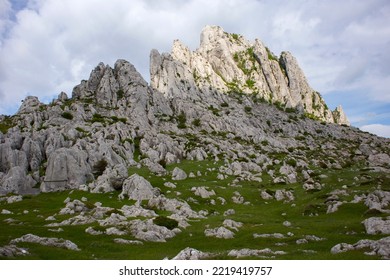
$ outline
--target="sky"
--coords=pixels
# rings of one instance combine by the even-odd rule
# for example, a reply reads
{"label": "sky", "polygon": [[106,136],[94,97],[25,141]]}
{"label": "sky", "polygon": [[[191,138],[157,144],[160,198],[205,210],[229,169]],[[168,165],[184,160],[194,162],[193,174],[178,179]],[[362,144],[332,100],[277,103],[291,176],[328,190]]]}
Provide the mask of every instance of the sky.
{"label": "sky", "polygon": [[106,0],[0,0],[0,114],[10,115],[15,113],[27,95],[38,96],[42,102],[48,103],[62,91],[71,96],[73,87],[89,77],[91,71],[100,61],[113,66],[117,58],[125,59],[132,63],[148,82],[149,80],[149,56],[151,48],[169,53],[174,39],[178,39],[194,51],[199,46],[200,32],[207,25],[220,25],[226,32],[240,34],[252,41],[258,37],[277,56],[283,51],[289,51],[296,57],[312,88],[321,93],[331,109],[341,104],[352,125],[381,136],[390,137],[390,0],[226,0]]}

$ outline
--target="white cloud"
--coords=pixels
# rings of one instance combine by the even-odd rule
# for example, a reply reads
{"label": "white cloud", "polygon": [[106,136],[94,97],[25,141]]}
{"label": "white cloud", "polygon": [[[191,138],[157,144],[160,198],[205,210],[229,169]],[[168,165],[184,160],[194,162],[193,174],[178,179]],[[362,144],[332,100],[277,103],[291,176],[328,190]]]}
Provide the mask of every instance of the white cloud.
{"label": "white cloud", "polygon": [[[48,101],[62,91],[71,94],[72,88],[82,80],[88,78],[90,71],[101,61],[111,65],[119,58],[126,59],[135,65],[145,79],[149,80],[149,53],[152,48],[169,52],[173,39],[179,39],[192,49],[198,48],[200,30],[207,24],[220,25],[228,32],[240,33],[252,40],[259,37],[276,54],[289,49],[297,58],[313,87],[324,94],[336,89],[343,90],[365,89],[368,94],[364,97],[379,102],[390,102],[390,59],[388,55],[390,31],[388,20],[390,16],[390,3],[386,0],[359,1],[353,0],[307,1],[303,0],[287,1],[194,0],[187,1],[175,0],[112,0],[108,1],[88,0],[29,0],[25,8],[19,11],[13,11],[9,0],[0,0],[0,113],[13,113],[26,95],[34,95]],[[10,23],[10,12],[15,20]]]}
{"label": "white cloud", "polygon": [[375,124],[371,124],[369,125],[365,125],[359,128],[362,130],[375,134],[379,136],[390,138],[390,125]]}

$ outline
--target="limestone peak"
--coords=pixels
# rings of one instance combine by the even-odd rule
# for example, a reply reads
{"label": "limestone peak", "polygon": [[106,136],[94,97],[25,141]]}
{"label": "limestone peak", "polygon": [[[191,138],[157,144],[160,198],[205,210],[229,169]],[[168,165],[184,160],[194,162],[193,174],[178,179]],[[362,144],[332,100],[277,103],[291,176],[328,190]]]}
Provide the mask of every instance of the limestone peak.
{"label": "limestone peak", "polygon": [[[279,57],[275,55],[257,38],[254,42],[250,42],[240,35],[226,32],[219,26],[205,26],[201,33],[199,49],[192,51],[178,40],[174,41],[171,54],[160,54],[154,51],[151,55],[151,86],[171,98],[177,96],[186,96],[192,99],[203,98],[209,94],[215,92],[226,94],[233,93],[245,94],[275,104],[284,108],[293,108],[303,112],[311,118],[331,123],[349,124],[344,112],[339,119],[339,113],[330,111],[320,94],[310,86],[295,57],[288,51],[282,52]],[[200,96],[198,92],[202,92],[205,96]]]}

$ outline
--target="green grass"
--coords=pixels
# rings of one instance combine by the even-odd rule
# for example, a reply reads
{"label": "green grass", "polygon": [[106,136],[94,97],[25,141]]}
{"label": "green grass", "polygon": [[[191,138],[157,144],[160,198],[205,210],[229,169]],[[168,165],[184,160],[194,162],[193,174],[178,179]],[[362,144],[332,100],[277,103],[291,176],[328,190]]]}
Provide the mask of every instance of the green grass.
{"label": "green grass", "polygon": [[[114,236],[101,235],[95,236],[84,233],[86,228],[97,224],[62,227],[64,231],[60,233],[48,231],[46,218],[59,212],[66,205],[62,202],[68,197],[75,199],[87,198],[90,203],[100,202],[105,206],[119,209],[125,204],[132,205],[134,201],[118,200],[118,192],[103,194],[94,194],[80,191],[49,193],[43,193],[13,204],[0,203],[0,208],[12,211],[13,215],[0,215],[0,246],[6,245],[13,239],[28,233],[32,233],[44,237],[60,237],[76,243],[81,250],[77,252],[27,243],[18,245],[29,249],[31,255],[17,259],[154,259],[171,258],[184,248],[191,247],[207,252],[218,253],[217,259],[229,259],[227,251],[240,248],[283,250],[288,254],[276,256],[276,259],[377,259],[378,257],[365,255],[363,251],[355,251],[334,255],[329,250],[336,244],[344,242],[352,244],[362,239],[378,239],[384,236],[367,236],[361,222],[371,215],[366,213],[367,208],[363,203],[342,205],[337,213],[327,214],[324,202],[330,191],[340,189],[342,185],[347,185],[347,189],[351,194],[346,200],[351,200],[354,193],[367,193],[375,188],[379,180],[388,180],[387,176],[377,173],[370,173],[371,180],[364,184],[357,183],[354,177],[360,174],[370,172],[359,170],[356,166],[343,170],[315,170],[319,174],[325,174],[329,177],[319,180],[326,185],[321,191],[309,193],[305,191],[299,183],[288,185],[275,185],[270,182],[270,177],[264,174],[262,183],[243,181],[236,186],[229,186],[236,176],[229,176],[223,180],[217,180],[218,169],[223,163],[205,160],[201,162],[184,160],[179,164],[167,165],[167,170],[171,172],[176,165],[188,173],[200,171],[202,176],[179,181],[172,181],[169,175],[159,177],[151,174],[147,168],[129,168],[129,175],[136,173],[146,178],[154,187],[158,187],[166,197],[180,199],[188,202],[194,211],[206,210],[209,214],[208,218],[190,221],[191,226],[185,229],[179,234],[165,243],[144,242],[144,245],[121,245],[113,242]],[[235,234],[235,238],[227,240],[204,236],[204,229],[220,227],[227,217],[244,224]],[[275,191],[282,188],[294,191],[295,201],[289,203],[273,200],[265,201],[260,196],[260,190]],[[215,191],[216,196],[206,199],[195,196],[191,189],[197,186],[207,186]],[[326,239],[318,242],[310,241],[306,244],[297,245],[296,241],[305,235],[315,235]],[[253,238],[253,233],[282,233],[288,237],[282,239],[268,238]],[[232,203],[232,197],[237,190],[250,205]],[[304,216],[304,211],[319,207],[318,216]],[[235,215],[225,217],[222,213],[229,209],[235,209]],[[176,190],[163,186],[169,180],[177,185]],[[19,222],[10,225],[3,220],[11,217]],[[57,222],[68,219],[69,215],[64,216],[56,215]],[[156,210],[159,215],[166,217],[171,212]],[[223,206],[217,197],[222,197],[227,201]],[[292,223],[291,227],[282,226],[286,220]],[[129,239],[134,239],[133,235],[119,237]],[[316,253],[306,253],[302,250],[312,250]],[[287,232],[292,232],[295,236],[287,236]],[[28,214],[21,213],[26,209],[30,210]],[[189,197],[195,198],[197,202],[190,201]],[[277,246],[281,241],[285,246]],[[344,180],[339,183],[339,177]]]}

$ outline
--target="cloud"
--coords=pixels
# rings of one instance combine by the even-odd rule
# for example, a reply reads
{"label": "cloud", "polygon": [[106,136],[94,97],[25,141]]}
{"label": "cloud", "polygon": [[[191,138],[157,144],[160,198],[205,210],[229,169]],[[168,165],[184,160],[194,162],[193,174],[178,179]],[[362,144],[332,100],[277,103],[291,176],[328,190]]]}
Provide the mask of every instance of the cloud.
{"label": "cloud", "polygon": [[[376,102],[390,102],[390,59],[386,50],[390,48],[390,28],[387,23],[390,16],[390,3],[386,0],[358,1],[351,0],[309,1],[302,0],[292,1],[277,0],[273,1],[241,0],[192,0],[188,1],[174,0],[114,0],[108,1],[86,0],[69,0],[65,1],[49,0],[26,0],[13,2],[1,0],[0,8],[0,113],[14,113],[25,95],[36,95],[42,100],[49,101],[63,90],[71,95],[72,88],[82,80],[88,78],[90,72],[100,61],[113,65],[116,59],[123,58],[133,63],[145,78],[149,80],[149,52],[153,47],[162,52],[170,51],[173,39],[179,39],[194,50],[198,47],[200,30],[207,24],[222,26],[227,32],[242,34],[251,40],[259,38],[276,54],[288,49],[296,56],[311,85],[325,95],[336,90],[342,91],[364,90],[365,94],[362,98]],[[348,98],[340,101],[349,102]]]}
{"label": "cloud", "polygon": [[371,124],[369,125],[365,125],[359,128],[362,130],[375,134],[379,136],[390,138],[390,125],[375,124]]}

